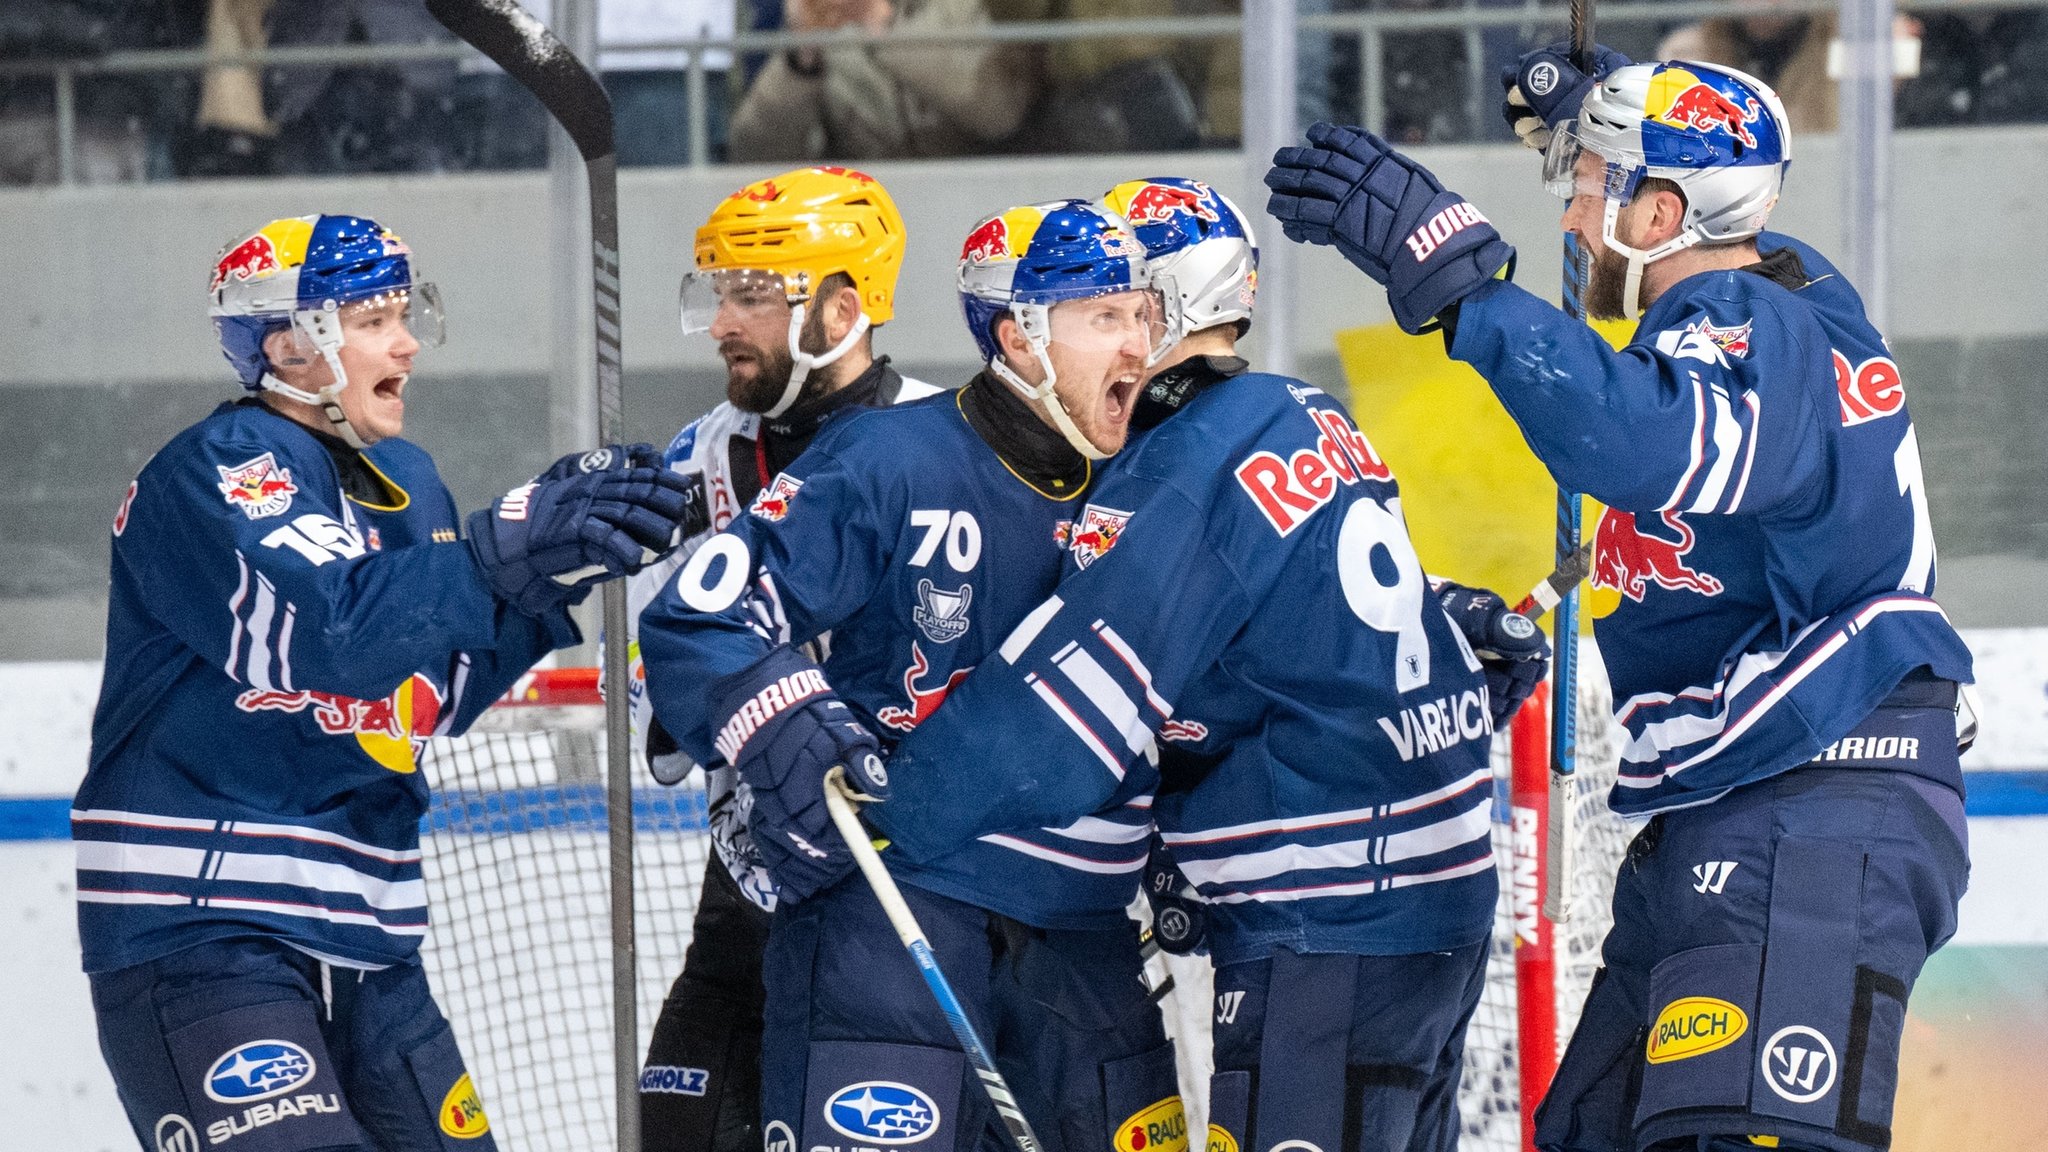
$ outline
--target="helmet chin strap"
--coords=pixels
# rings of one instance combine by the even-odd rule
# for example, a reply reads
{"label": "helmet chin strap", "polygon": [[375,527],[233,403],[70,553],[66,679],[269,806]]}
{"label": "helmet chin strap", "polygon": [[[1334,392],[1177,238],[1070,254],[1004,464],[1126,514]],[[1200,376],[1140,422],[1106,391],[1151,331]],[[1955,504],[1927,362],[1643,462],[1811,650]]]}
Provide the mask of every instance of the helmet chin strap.
{"label": "helmet chin strap", "polygon": [[763,415],[769,418],[780,417],[796,403],[812,370],[831,365],[848,353],[871,327],[871,321],[864,311],[859,313],[848,334],[832,349],[814,356],[801,349],[800,338],[806,314],[806,305],[799,303],[792,307],[787,339],[792,362],[789,380],[779,400]]}
{"label": "helmet chin strap", "polygon": [[354,449],[363,450],[369,447],[349,422],[339,403],[339,394],[348,384],[348,378],[339,357],[343,339],[336,313],[331,309],[326,311],[300,311],[293,314],[292,325],[306,336],[330,368],[334,381],[316,392],[310,392],[287,383],[273,373],[265,372],[260,381],[262,387],[292,400],[318,408],[326,415],[333,433]]}
{"label": "helmet chin strap", "polygon": [[1012,310],[1044,373],[1044,381],[1035,387],[1026,382],[999,357],[989,362],[989,370],[1045,413],[1070,446],[1085,459],[1096,461],[1107,459],[1111,454],[1099,450],[1082,433],[1054,391],[1057,379],[1048,351],[1048,342],[1040,328],[1042,317],[1027,317],[1022,309],[1043,309],[1043,305],[1013,305]]}
{"label": "helmet chin strap", "polygon": [[1626,257],[1628,262],[1622,297],[1624,319],[1632,321],[1639,318],[1641,283],[1646,266],[1699,243],[1705,236],[1698,228],[1689,228],[1664,243],[1646,251],[1624,244],[1617,239],[1618,217],[1622,204],[1611,198],[1606,201],[1603,229],[1603,242],[1606,247]]}

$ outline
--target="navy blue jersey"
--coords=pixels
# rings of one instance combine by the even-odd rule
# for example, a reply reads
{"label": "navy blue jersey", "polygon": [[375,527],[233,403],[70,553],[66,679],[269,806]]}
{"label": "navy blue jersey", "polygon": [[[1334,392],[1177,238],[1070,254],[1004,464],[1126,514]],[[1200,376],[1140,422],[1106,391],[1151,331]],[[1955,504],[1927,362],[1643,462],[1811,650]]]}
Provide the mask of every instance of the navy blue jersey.
{"label": "navy blue jersey", "polygon": [[[713,733],[727,718],[709,714],[705,684],[758,662],[776,643],[805,644],[830,631],[823,667],[830,684],[886,746],[911,732],[1056,584],[1081,495],[1042,493],[1018,476],[974,433],[952,394],[846,414],[829,423],[790,469],[774,477],[723,533],[706,542],[640,617],[640,647],[656,717],[698,763],[720,764]],[[1146,855],[1151,788],[1111,789],[1051,827],[1024,828],[962,844],[912,865],[892,856],[892,869],[903,881],[1042,927],[1092,927],[1121,924]]]}
{"label": "navy blue jersey", "polygon": [[456,509],[426,453],[408,442],[387,439],[366,452],[384,493],[377,501],[345,498],[334,459],[310,431],[259,406],[226,404],[172,440],[139,473],[115,518],[104,679],[94,719],[90,765],[72,811],[85,968],[97,972],[130,966],[206,940],[255,935],[278,937],[310,953],[364,967],[412,961],[428,921],[417,834],[429,793],[414,758],[418,740],[463,729],[542,654],[577,638],[565,611],[536,621],[495,600],[457,531]]}
{"label": "navy blue jersey", "polygon": [[1627,738],[1612,806],[1630,815],[1699,803],[1810,760],[1852,729],[1909,672],[1924,665],[1946,679],[1970,680],[1970,655],[1934,601],[1935,549],[1917,444],[1898,369],[1852,286],[1812,248],[1767,232],[1759,248],[1797,252],[1809,280],[1795,288],[1753,271],[1715,271],[1690,276],[1659,296],[1621,352],[1544,301],[1506,283],[1485,286],[1462,305],[1451,354],[1477,367],[1558,481],[1609,505],[1594,535],[1595,629]]}
{"label": "navy blue jersey", "polygon": [[1221,963],[1260,957],[1276,946],[1303,952],[1405,953],[1456,947],[1486,938],[1497,892],[1490,839],[1489,712],[1478,664],[1428,586],[1403,524],[1396,480],[1339,403],[1319,390],[1278,376],[1246,375],[1215,384],[1105,467],[1075,528],[1069,576],[891,758],[892,798],[868,813],[914,859],[990,829],[1055,824],[1118,794],[1170,777],[1154,806],[1157,825],[1189,880],[1211,905],[1211,946]]}

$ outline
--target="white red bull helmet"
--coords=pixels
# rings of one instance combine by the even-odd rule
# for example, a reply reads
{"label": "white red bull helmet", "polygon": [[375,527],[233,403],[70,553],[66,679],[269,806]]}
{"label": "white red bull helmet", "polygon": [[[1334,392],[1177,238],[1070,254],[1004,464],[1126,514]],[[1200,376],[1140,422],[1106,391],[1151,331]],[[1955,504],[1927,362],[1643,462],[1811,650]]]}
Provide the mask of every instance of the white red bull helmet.
{"label": "white red bull helmet", "polygon": [[1181,335],[1240,321],[1249,328],[1256,294],[1258,250],[1250,222],[1228,197],[1202,181],[1181,177],[1157,177],[1120,183],[1104,194],[1103,203],[1127,220],[1145,249],[1154,274],[1171,280],[1176,290],[1168,297],[1170,327]]}
{"label": "white red bull helmet", "polygon": [[[224,246],[216,257],[209,286],[209,311],[224,353],[246,390],[271,391],[324,410],[336,434],[357,449],[366,446],[342,413],[337,396],[349,383],[338,354],[345,341],[341,313],[345,305],[397,296],[406,301],[405,323],[422,346],[441,345],[444,332],[439,292],[432,283],[414,283],[409,263],[410,250],[398,236],[370,219],[350,216],[313,215],[280,219]],[[333,384],[312,393],[278,379],[263,346],[267,335],[288,328],[301,348],[320,354],[332,370]]]}
{"label": "white red bull helmet", "polygon": [[[1604,244],[1630,261],[1623,297],[1627,317],[1636,317],[1641,276],[1644,266],[1691,246],[1741,241],[1761,232],[1780,193],[1791,158],[1791,134],[1785,107],[1772,89],[1757,78],[1725,66],[1687,61],[1626,65],[1601,78],[1586,97],[1575,120],[1559,128],[1546,152],[1545,177],[1548,188],[1567,199],[1580,193],[1605,196]],[[1645,252],[1617,241],[1615,230],[1619,212],[1648,177],[1677,183],[1686,198],[1685,226],[1676,237]],[[1601,188],[1576,188],[1574,169],[1582,151],[1591,151],[1607,162]]]}
{"label": "white red bull helmet", "polygon": [[[985,218],[968,233],[958,265],[958,289],[967,323],[990,372],[1043,411],[1075,451],[1094,461],[1107,457],[1083,435],[1055,393],[1056,375],[1049,351],[1053,338],[1052,307],[1064,301],[1150,289],[1172,296],[1171,286],[1149,268],[1144,247],[1121,217],[1096,204],[1074,199],[1012,208]],[[1014,318],[1044,373],[1043,382],[1032,386],[1006,364],[995,336],[995,324],[1004,314]],[[1149,363],[1156,363],[1179,335],[1167,329],[1167,310],[1162,304],[1149,348]]]}

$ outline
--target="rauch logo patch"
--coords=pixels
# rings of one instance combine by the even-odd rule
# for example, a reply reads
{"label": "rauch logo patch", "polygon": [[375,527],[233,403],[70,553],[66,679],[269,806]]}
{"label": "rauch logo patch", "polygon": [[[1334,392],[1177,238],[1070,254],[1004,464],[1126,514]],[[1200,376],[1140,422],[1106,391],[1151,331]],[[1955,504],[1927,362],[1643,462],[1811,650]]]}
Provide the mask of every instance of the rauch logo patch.
{"label": "rauch logo patch", "polygon": [[1727,1047],[1745,1034],[1748,1028],[1748,1018],[1740,1008],[1726,1001],[1709,997],[1684,997],[1669,1003],[1659,1014],[1646,1046],[1646,1060],[1653,1065],[1691,1058]]}
{"label": "rauch logo patch", "polygon": [[1175,1095],[1160,1100],[1127,1118],[1115,1133],[1114,1144],[1117,1152],[1185,1152],[1187,1145],[1187,1128],[1181,1098]]}
{"label": "rauch logo patch", "polygon": [[489,1132],[489,1123],[469,1073],[464,1073],[455,1083],[444,1097],[439,1110],[439,1126],[444,1134],[460,1139],[474,1139]]}

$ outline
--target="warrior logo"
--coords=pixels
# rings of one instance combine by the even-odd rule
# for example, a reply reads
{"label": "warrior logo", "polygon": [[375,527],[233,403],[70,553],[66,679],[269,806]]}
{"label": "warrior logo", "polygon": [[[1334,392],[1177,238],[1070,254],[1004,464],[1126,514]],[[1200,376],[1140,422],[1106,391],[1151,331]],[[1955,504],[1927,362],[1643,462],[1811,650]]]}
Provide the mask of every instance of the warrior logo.
{"label": "warrior logo", "polygon": [[889,728],[908,733],[935,712],[950,691],[966,678],[971,669],[960,669],[951,673],[942,686],[923,690],[917,685],[931,669],[931,663],[914,640],[912,644],[913,661],[902,677],[904,690],[912,705],[907,709],[895,706],[882,707],[876,714],[877,721]]}
{"label": "warrior logo", "polygon": [[1793,1103],[1811,1103],[1826,1095],[1833,1088],[1837,1075],[1837,1060],[1831,1043],[1822,1033],[1810,1027],[1795,1025],[1780,1029],[1764,1044],[1761,1062],[1764,1080],[1774,1093]]}
{"label": "warrior logo", "polygon": [[778,473],[769,486],[757,494],[748,511],[769,522],[781,522],[788,513],[790,501],[802,486],[802,481],[791,477],[785,473]]}
{"label": "warrior logo", "polygon": [[1717,578],[1689,567],[1682,559],[1695,545],[1695,532],[1673,511],[1661,513],[1662,522],[1679,535],[1676,541],[1638,530],[1635,514],[1610,508],[1604,513],[1596,532],[1592,581],[1595,586],[1614,589],[1633,600],[1641,603],[1651,582],[1670,591],[1690,590],[1707,597],[1721,594],[1724,585]]}
{"label": "warrior logo", "polygon": [[1072,536],[1071,548],[1078,566],[1084,569],[1097,559],[1106,554],[1116,544],[1132,513],[1089,504],[1085,508]]}
{"label": "warrior logo", "polygon": [[973,586],[965,584],[953,591],[937,590],[929,579],[920,579],[917,587],[918,605],[913,611],[913,620],[924,634],[938,644],[950,643],[964,634],[970,626],[967,612],[973,597]]}
{"label": "warrior logo", "polygon": [[293,494],[298,490],[292,480],[289,469],[278,466],[272,453],[267,452],[236,467],[215,466],[221,479],[217,486],[229,505],[239,509],[251,520],[278,515],[290,508]]}

